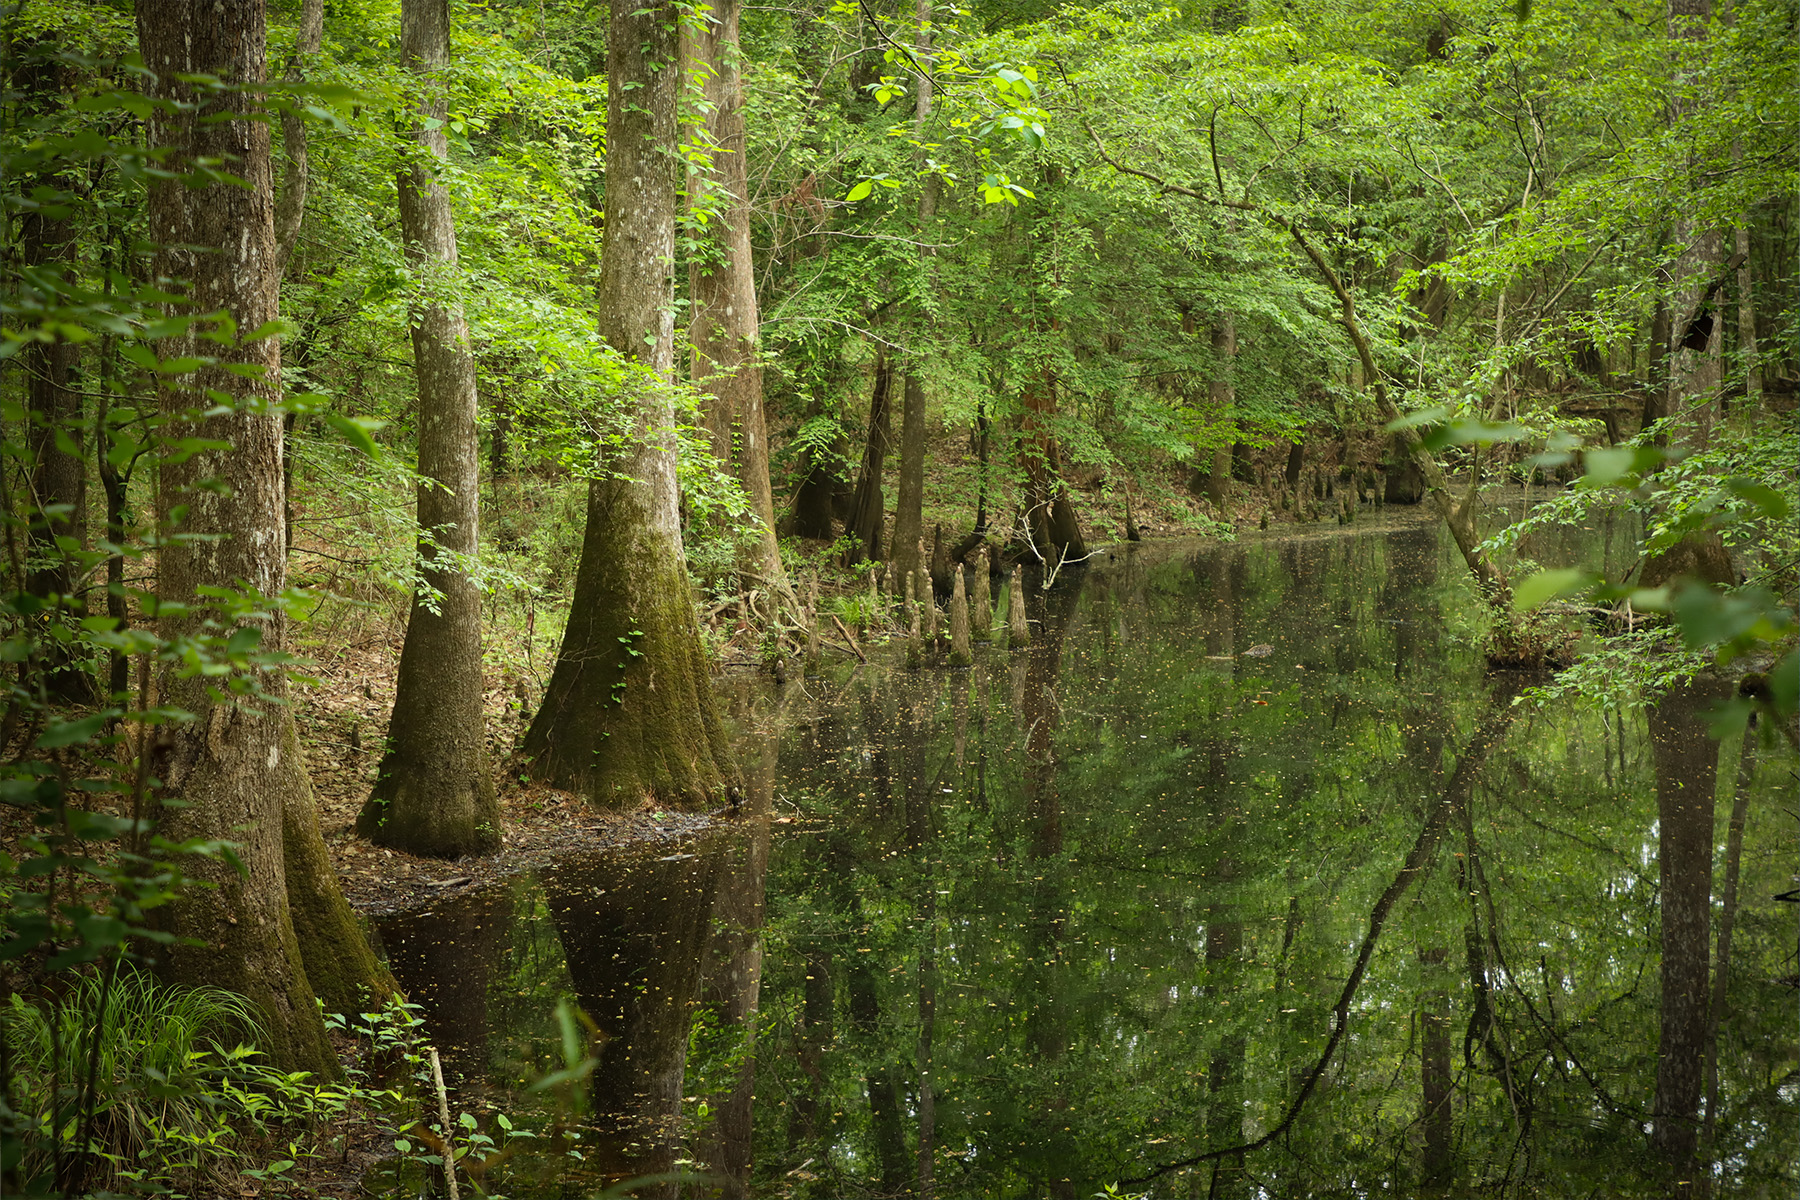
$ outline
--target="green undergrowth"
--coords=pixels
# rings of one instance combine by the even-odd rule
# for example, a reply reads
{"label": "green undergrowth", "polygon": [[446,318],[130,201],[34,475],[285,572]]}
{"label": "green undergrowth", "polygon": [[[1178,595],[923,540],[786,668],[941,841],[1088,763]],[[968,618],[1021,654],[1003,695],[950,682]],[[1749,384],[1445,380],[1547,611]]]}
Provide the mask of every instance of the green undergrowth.
{"label": "green undergrowth", "polygon": [[[344,1079],[331,1083],[269,1066],[256,1046],[262,1028],[248,1000],[219,988],[166,985],[126,964],[109,980],[99,971],[78,976],[59,997],[32,1002],[15,993],[0,1017],[12,1063],[11,1091],[1,1112],[6,1166],[26,1196],[62,1195],[73,1163],[87,1159],[79,1194],[91,1197],[285,1195],[314,1191],[347,1155],[352,1127],[379,1137],[384,1156],[363,1186],[425,1194],[442,1190],[445,1150],[453,1157],[464,1196],[503,1200],[510,1180],[541,1174],[545,1155],[560,1159],[571,1153],[563,1127],[568,1096],[545,1114],[554,1126],[541,1138],[501,1111],[453,1106],[448,1135],[437,1118],[437,1094],[417,1006],[396,1000],[380,1011],[326,1017],[344,1058]],[[586,1043],[579,1043],[573,1070],[588,1069]],[[543,1147],[512,1162],[523,1147]]]}

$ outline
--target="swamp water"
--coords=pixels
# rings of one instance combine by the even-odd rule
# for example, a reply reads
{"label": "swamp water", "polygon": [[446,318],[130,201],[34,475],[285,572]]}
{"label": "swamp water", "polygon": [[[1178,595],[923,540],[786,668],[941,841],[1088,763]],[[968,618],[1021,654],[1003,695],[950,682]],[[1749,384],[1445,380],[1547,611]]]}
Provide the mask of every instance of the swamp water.
{"label": "swamp water", "polygon": [[[1172,543],[1121,550],[1028,602],[1030,649],[981,648],[969,671],[845,664],[772,696],[766,684],[728,685],[750,813],[703,839],[578,861],[383,923],[384,946],[452,1072],[452,1108],[495,1106],[537,1133],[483,1183],[509,1195],[1091,1197],[1105,1190],[1173,1197],[1668,1195],[1650,1137],[1664,1020],[1672,1022],[1669,1095],[1705,1093],[1706,1045],[1716,1046],[1717,1121],[1686,1129],[1717,1166],[1714,1195],[1791,1195],[1795,1184],[1795,906],[1774,899],[1793,887],[1793,755],[1756,735],[1710,740],[1700,697],[1610,714],[1578,700],[1513,703],[1527,679],[1485,674],[1473,643],[1480,613],[1452,547],[1434,524],[1413,523],[1212,548]],[[1717,796],[1713,838],[1686,859],[1722,897],[1732,801],[1748,796],[1726,999],[1715,1037],[1660,985],[1664,951],[1706,963],[1709,935],[1664,930],[1660,908],[1658,793]],[[1544,562],[1630,553],[1630,540],[1598,532],[1535,555]],[[592,1051],[598,1066],[558,1088],[525,1087]]]}

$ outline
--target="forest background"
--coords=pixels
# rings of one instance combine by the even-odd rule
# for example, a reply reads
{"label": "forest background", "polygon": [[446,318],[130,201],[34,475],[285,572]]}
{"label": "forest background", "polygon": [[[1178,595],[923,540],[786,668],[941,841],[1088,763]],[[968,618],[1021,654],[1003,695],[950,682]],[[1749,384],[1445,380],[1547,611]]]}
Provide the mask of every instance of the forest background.
{"label": "forest background", "polygon": [[[11,793],[54,833],[31,846],[49,891],[17,890],[14,951],[59,969],[128,958],[136,937],[214,946],[174,974],[221,979],[258,1003],[277,1060],[323,1065],[311,993],[342,1009],[388,989],[333,883],[292,723],[238,717],[288,709],[291,652],[369,687],[368,656],[399,661],[381,774],[358,827],[375,840],[445,857],[494,849],[503,834],[491,765],[521,747],[520,772],[607,803],[723,801],[734,777],[706,694],[704,657],[772,661],[838,631],[848,653],[905,590],[953,595],[957,563],[1022,561],[1042,583],[1111,538],[1354,517],[1372,503],[1435,503],[1494,609],[1494,655],[1544,652],[1511,615],[1565,591],[1675,610],[1679,632],[1632,633],[1604,671],[1653,688],[1726,654],[1787,649],[1794,593],[1796,60],[1793,4],[1311,4],[680,7],[322,4],[237,6],[201,62],[191,8],[37,2],[7,9],[7,446]],[[1618,581],[1535,571],[1481,523],[1483,485],[1573,483],[1536,520],[1572,521],[1594,503],[1637,507],[1653,572]],[[217,899],[170,908],[182,854],[209,851]],[[95,872],[124,899],[59,910],[61,871]],[[1752,699],[1792,712],[1792,657]],[[267,912],[273,941],[244,950],[243,912]],[[113,817],[67,803],[85,790],[131,801]],[[275,817],[234,851],[221,845],[248,813]],[[653,666],[674,682],[655,703],[634,683]],[[123,861],[85,848],[110,836],[129,845]],[[325,735],[361,743],[354,715]]]}

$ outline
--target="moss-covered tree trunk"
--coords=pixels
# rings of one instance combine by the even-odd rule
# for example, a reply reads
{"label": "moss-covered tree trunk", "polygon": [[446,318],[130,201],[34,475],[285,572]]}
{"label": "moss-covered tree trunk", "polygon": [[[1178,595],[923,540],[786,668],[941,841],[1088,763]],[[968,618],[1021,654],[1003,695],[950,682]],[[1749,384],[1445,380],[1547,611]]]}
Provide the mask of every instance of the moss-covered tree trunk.
{"label": "moss-covered tree trunk", "polygon": [[[164,950],[158,968],[171,981],[219,985],[250,997],[263,1014],[262,1049],[283,1066],[329,1073],[333,1065],[290,908],[283,850],[283,813],[288,805],[311,805],[309,782],[298,749],[283,674],[248,670],[237,681],[259,685],[264,695],[233,703],[213,699],[222,680],[166,674],[159,683],[162,703],[194,714],[194,721],[164,727],[155,768],[162,799],[183,802],[159,811],[159,831],[170,838],[229,838],[237,842],[243,875],[220,863],[199,871],[215,887],[191,889],[161,914],[163,927],[182,940]],[[175,165],[208,156],[248,184],[189,189],[179,178],[156,180],[149,196],[150,235],[160,248],[155,268],[160,279],[188,281],[196,312],[229,312],[243,336],[276,318],[278,307],[269,128],[243,93],[200,93],[177,77],[209,72],[229,84],[258,85],[264,78],[264,8],[257,0],[171,1],[137,11],[140,45],[155,97],[185,106],[154,111],[149,131],[151,145],[169,148]],[[224,362],[260,369],[258,379],[211,367],[166,381],[161,401],[172,435],[224,444],[163,466],[158,518],[178,523],[184,538],[164,543],[158,558],[161,602],[191,606],[163,616],[161,633],[172,638],[200,633],[207,618],[201,589],[246,587],[273,597],[285,586],[281,415],[261,408],[278,398],[279,346],[267,337],[233,346],[205,345]],[[275,616],[252,623],[266,651],[284,645],[283,622]],[[201,343],[190,334],[161,345],[164,356],[195,353]],[[233,398],[235,409],[223,412],[206,388]]]}
{"label": "moss-covered tree trunk", "polygon": [[629,442],[589,485],[586,527],[570,617],[547,693],[523,745],[532,776],[605,805],[630,805],[649,795],[668,805],[700,805],[721,791],[733,769],[713,699],[693,607],[679,522],[672,375],[674,315],[673,273],[676,197],[681,181],[676,142],[678,9],[672,2],[637,8],[630,0],[614,0],[609,18],[607,216],[600,280],[601,334],[640,369],[632,376],[635,427]]}
{"label": "moss-covered tree trunk", "polygon": [[418,549],[421,586],[414,596],[400,663],[386,747],[374,788],[358,819],[357,830],[382,845],[441,859],[493,852],[501,845],[500,812],[485,744],[480,591],[468,568],[478,551],[479,471],[476,373],[463,312],[453,287],[459,256],[450,197],[437,172],[448,159],[447,96],[439,76],[450,60],[448,0],[403,0],[401,57],[421,89],[411,157],[396,181],[407,260],[425,297],[409,315],[419,402],[417,515],[421,533]]}
{"label": "moss-covered tree trunk", "polygon": [[712,177],[696,173],[690,184],[690,203],[697,209],[712,209],[715,261],[697,257],[691,268],[693,381],[707,396],[703,414],[716,456],[742,483],[761,529],[745,549],[744,564],[791,606],[798,607],[782,563],[776,535],[759,350],[760,322],[751,245],[746,148],[745,95],[739,39],[739,0],[716,0],[711,12],[683,29],[684,69],[701,77],[712,147]]}

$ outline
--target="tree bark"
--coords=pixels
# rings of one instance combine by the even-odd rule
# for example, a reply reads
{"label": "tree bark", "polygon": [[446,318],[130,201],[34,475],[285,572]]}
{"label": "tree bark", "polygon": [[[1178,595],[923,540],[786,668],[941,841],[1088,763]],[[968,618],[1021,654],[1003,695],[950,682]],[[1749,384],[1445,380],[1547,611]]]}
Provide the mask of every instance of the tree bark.
{"label": "tree bark", "polygon": [[[761,530],[745,551],[748,567],[791,606],[798,608],[782,562],[775,529],[759,348],[760,323],[750,233],[746,147],[745,99],[739,31],[740,0],[717,0],[711,12],[683,29],[684,71],[701,75],[712,147],[712,178],[696,171],[689,187],[695,209],[714,208],[716,262],[696,260],[689,269],[693,317],[690,336],[693,345],[692,380],[705,392],[704,417],[716,457],[743,485]],[[706,192],[718,196],[709,206]]]}
{"label": "tree bark", "polygon": [[385,752],[372,793],[358,817],[358,831],[379,844],[439,859],[489,853],[501,847],[500,811],[485,744],[480,590],[471,570],[478,552],[480,460],[476,371],[461,303],[453,297],[458,254],[451,199],[437,172],[448,158],[446,93],[438,77],[450,62],[449,0],[403,0],[401,58],[421,89],[412,155],[396,182],[407,261],[427,298],[410,313],[419,406],[417,514],[421,532],[417,551],[420,577],[407,626]]}
{"label": "tree bark", "polygon": [[[925,411],[927,399],[917,362],[908,363],[904,390],[897,507],[893,526],[890,563],[904,575],[915,573],[923,565],[916,547],[922,535],[923,476],[926,447]],[[915,9],[916,34],[912,58],[922,69],[915,72],[915,137],[922,141],[934,106],[935,81],[931,72],[932,25],[931,0],[916,0]],[[921,239],[929,241],[936,217],[940,177],[930,172],[922,179],[917,210],[917,226]],[[923,151],[914,160],[923,166]]]}
{"label": "tree bark", "polygon": [[1049,564],[1086,556],[1085,542],[1062,476],[1061,450],[1047,423],[1057,415],[1056,379],[1046,371],[1045,376],[1027,387],[1022,397],[1021,427],[1022,443],[1020,449],[1026,472],[1025,504],[1027,525],[1038,555]]}
{"label": "tree bark", "polygon": [[921,552],[924,460],[926,452],[925,393],[915,368],[905,379],[897,504],[891,538],[889,562],[892,569],[907,575],[914,574],[924,565]]}
{"label": "tree bark", "polygon": [[893,366],[884,348],[877,352],[865,447],[845,531],[853,540],[846,552],[846,566],[866,560],[879,561],[883,559],[882,537],[885,508],[882,484],[890,422],[888,412]]}
{"label": "tree bark", "polygon": [[[278,271],[284,271],[297,245],[310,183],[309,143],[304,121],[291,105],[281,118],[284,153],[288,162],[275,213],[278,262]],[[306,60],[319,54],[322,48],[324,0],[302,0],[294,53],[286,73],[287,83],[304,82]]]}
{"label": "tree bark", "polygon": [[[71,592],[74,580],[72,553],[81,534],[77,521],[84,485],[82,403],[69,381],[78,350],[73,342],[58,338],[48,342],[28,341],[19,357],[26,379],[31,495],[28,529],[29,560],[24,589],[52,614],[72,622],[84,615],[85,606]],[[76,247],[72,221],[46,207],[29,208],[20,215],[18,233],[21,264],[42,276],[65,278]],[[94,699],[93,678],[71,663],[64,643],[43,638],[38,666],[47,699],[78,704]],[[39,46],[16,75],[23,108],[47,109],[60,103],[60,69],[48,46]],[[33,185],[66,195],[71,181],[60,175],[36,178]],[[64,303],[61,295],[40,293],[31,281],[25,285],[50,310]]]}
{"label": "tree bark", "polygon": [[[1675,324],[1672,330],[1665,411],[1674,418],[1682,444],[1693,450],[1706,450],[1719,415],[1722,374],[1721,348],[1724,323],[1708,293],[1724,257],[1721,231],[1699,226],[1687,209],[1678,206],[1672,240],[1683,248],[1669,270],[1674,288],[1670,300]],[[1712,9],[1711,0],[1667,0],[1667,27],[1671,47],[1678,60],[1707,38]],[[1678,91],[1672,98],[1669,117],[1676,124],[1695,115],[1697,104]],[[1676,72],[1678,89],[1694,82],[1693,66],[1677,61]]]}
{"label": "tree bark", "polygon": [[600,277],[601,334],[636,366],[635,433],[616,461],[601,462],[601,474],[588,485],[587,522],[569,625],[542,705],[523,745],[534,777],[604,804],[629,806],[648,796],[670,806],[703,804],[723,788],[733,769],[709,683],[691,596],[680,529],[675,461],[675,415],[670,386],[673,364],[675,199],[681,182],[676,150],[679,12],[670,1],[639,8],[629,0],[613,0],[609,17],[608,66],[607,222]]}
{"label": "tree bark", "polygon": [[[263,695],[233,703],[212,699],[220,679],[164,673],[159,689],[163,704],[194,713],[194,721],[163,727],[155,773],[162,782],[158,797],[185,802],[159,811],[159,831],[169,837],[235,839],[244,874],[217,863],[198,872],[217,887],[191,890],[161,913],[164,928],[183,940],[169,947],[158,967],[170,981],[213,984],[248,996],[264,1015],[260,1047],[285,1068],[331,1074],[334,1064],[304,965],[288,897],[282,838],[285,807],[311,808],[310,787],[298,749],[283,673],[239,671],[236,683],[259,686]],[[228,84],[261,84],[265,67],[265,17],[259,0],[172,0],[137,11],[140,44],[155,98],[190,105],[180,112],[158,108],[149,120],[150,145],[170,148],[174,167],[205,156],[219,160],[248,187],[218,184],[191,190],[178,178],[156,180],[150,188],[149,216],[159,282],[188,281],[195,312],[229,312],[242,337],[276,317],[278,308],[269,129],[240,94],[199,93],[177,74],[212,73]],[[282,529],[281,428],[278,401],[279,347],[273,338],[228,345],[206,344],[222,361],[260,369],[251,379],[215,366],[164,380],[161,403],[173,434],[226,444],[163,466],[158,507],[163,522],[180,516],[182,539],[165,542],[159,554],[159,600],[190,607],[160,620],[164,638],[201,634],[207,618],[200,588],[245,588],[273,597],[286,585]],[[265,651],[285,645],[284,623],[277,614],[254,623]],[[199,339],[190,333],[164,341],[164,356],[195,353]],[[207,389],[230,396],[238,403],[222,413]],[[202,486],[218,480],[228,491]]]}
{"label": "tree bark", "polygon": [[[1234,317],[1229,313],[1222,313],[1213,325],[1210,339],[1214,362],[1213,377],[1209,382],[1209,398],[1218,420],[1225,429],[1233,429],[1232,414],[1235,403],[1234,369],[1237,350],[1237,340]],[[1214,449],[1208,484],[1208,497],[1215,507],[1222,522],[1230,523],[1227,500],[1231,475],[1233,446],[1228,440]]]}
{"label": "tree bark", "polygon": [[1663,1160],[1673,1195],[1696,1195],[1701,1185],[1697,1140],[1709,1003],[1710,932],[1715,780],[1718,743],[1710,737],[1703,713],[1711,697],[1692,686],[1661,698],[1648,709],[1659,818],[1659,905],[1661,913],[1661,1019],[1653,1113],[1653,1144]]}

